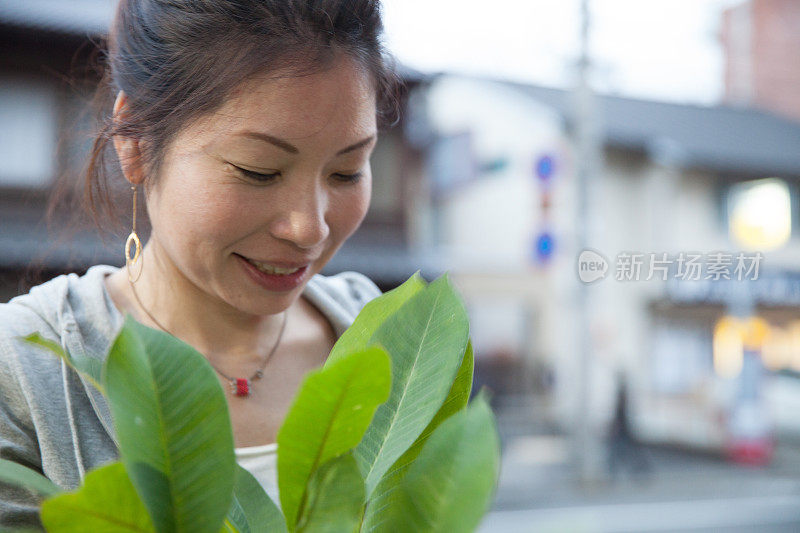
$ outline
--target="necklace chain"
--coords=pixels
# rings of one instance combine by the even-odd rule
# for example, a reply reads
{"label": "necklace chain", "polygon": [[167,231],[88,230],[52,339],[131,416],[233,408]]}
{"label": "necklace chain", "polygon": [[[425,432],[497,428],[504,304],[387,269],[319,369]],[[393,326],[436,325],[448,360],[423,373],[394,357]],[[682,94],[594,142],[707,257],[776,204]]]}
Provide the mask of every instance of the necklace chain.
{"label": "necklace chain", "polygon": [[[263,375],[263,371],[268,361],[274,353],[279,345],[286,326],[287,318],[286,312],[284,310],[284,319],[278,336],[275,344],[270,352],[266,356],[259,369],[254,372],[248,380],[249,381],[260,379]],[[158,325],[163,330],[171,335],[173,335],[153,317],[142,303],[137,294],[133,283],[130,284],[135,297],[140,306],[152,321]],[[209,363],[216,372],[229,381],[232,385],[236,385],[237,379],[229,376],[224,373],[209,361]]]}

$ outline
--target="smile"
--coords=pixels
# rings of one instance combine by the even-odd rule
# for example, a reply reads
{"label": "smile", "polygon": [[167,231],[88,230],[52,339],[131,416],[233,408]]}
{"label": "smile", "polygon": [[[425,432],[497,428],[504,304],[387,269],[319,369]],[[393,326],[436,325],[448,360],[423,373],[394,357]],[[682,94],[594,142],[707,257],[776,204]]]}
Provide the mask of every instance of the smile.
{"label": "smile", "polygon": [[243,258],[248,262],[253,265],[259,270],[266,273],[274,275],[289,275],[297,272],[301,268],[284,268],[276,267],[271,265],[246,258]]}

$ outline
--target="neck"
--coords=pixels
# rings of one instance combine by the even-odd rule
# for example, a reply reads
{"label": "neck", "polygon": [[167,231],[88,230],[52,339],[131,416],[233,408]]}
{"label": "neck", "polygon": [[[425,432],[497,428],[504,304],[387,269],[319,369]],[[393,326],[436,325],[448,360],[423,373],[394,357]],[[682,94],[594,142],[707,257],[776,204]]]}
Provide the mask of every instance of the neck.
{"label": "neck", "polygon": [[[228,374],[252,371],[272,349],[279,335],[287,310],[274,314],[260,315],[242,312],[215,295],[207,292],[191,280],[173,264],[159,246],[157,240],[151,238],[145,246],[140,259],[143,263],[141,274],[132,287],[128,279],[128,270],[124,267],[114,275],[119,275],[125,287],[124,291],[127,310],[140,322],[156,329],[163,329],[191,345]],[[139,267],[132,267],[134,278]]]}

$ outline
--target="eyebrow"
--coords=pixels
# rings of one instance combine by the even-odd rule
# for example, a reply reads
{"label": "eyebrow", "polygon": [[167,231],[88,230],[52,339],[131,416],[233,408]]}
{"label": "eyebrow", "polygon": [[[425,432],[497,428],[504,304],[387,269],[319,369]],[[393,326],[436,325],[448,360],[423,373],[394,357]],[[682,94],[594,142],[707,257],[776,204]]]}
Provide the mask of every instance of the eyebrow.
{"label": "eyebrow", "polygon": [[[237,135],[264,141],[269,143],[290,153],[295,154],[299,154],[299,149],[288,142],[284,140],[262,132],[247,130],[238,133]],[[377,135],[373,134],[337,152],[337,156],[356,150],[370,143]]]}

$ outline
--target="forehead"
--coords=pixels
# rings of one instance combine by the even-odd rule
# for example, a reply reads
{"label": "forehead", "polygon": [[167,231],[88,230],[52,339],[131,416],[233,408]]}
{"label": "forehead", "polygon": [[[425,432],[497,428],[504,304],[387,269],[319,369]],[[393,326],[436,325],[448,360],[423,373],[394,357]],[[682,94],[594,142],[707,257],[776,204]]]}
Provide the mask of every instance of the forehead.
{"label": "forehead", "polygon": [[376,130],[376,106],[374,90],[368,73],[348,58],[340,56],[330,64],[309,74],[299,75],[284,71],[273,72],[256,76],[241,84],[216,112],[201,122],[205,140],[212,142],[235,133],[246,130],[264,132],[301,146],[304,142],[313,142],[326,139],[333,139],[337,146],[349,138],[367,136]]}

